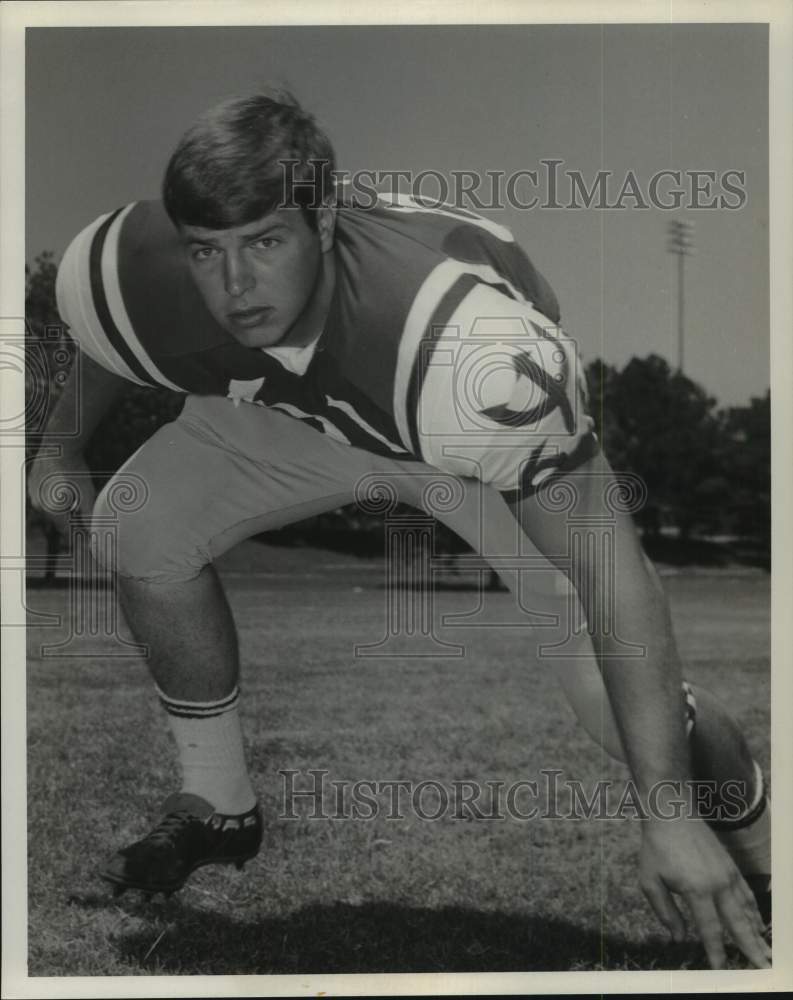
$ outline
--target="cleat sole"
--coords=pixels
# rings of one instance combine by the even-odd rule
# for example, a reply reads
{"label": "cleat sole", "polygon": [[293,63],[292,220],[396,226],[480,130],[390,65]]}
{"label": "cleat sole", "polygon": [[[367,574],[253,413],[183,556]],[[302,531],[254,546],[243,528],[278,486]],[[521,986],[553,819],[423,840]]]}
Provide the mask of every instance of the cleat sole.
{"label": "cleat sole", "polygon": [[176,884],[164,885],[148,885],[130,880],[124,880],[117,875],[105,872],[99,873],[99,877],[112,885],[114,899],[128,890],[136,890],[142,893],[147,903],[156,893],[162,893],[166,900],[183,888],[190,876],[196,871],[206,866],[216,864],[233,864],[237,870],[241,871],[248,862],[254,858],[257,854],[252,854],[241,858],[218,857],[203,859],[186,872],[182,881]]}

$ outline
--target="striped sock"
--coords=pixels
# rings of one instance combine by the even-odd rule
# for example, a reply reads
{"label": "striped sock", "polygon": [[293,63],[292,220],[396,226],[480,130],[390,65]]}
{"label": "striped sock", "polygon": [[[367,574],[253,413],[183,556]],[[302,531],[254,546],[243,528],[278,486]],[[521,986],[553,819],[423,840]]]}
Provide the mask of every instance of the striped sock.
{"label": "striped sock", "polygon": [[167,713],[172,733],[177,745],[183,776],[182,791],[200,796],[210,803],[218,813],[236,815],[249,811],[256,804],[256,797],[250,782],[245,761],[238,709],[239,688],[235,687],[226,697],[210,702],[191,702],[170,698],[157,686],[158,695]]}
{"label": "striped sock", "polygon": [[[743,875],[771,875],[771,839],[770,800],[767,794],[762,769],[754,760],[754,797],[742,814],[734,818],[709,820],[708,824],[728,851]],[[694,693],[689,683],[682,681],[685,706],[686,735],[690,739],[696,725],[697,704]]]}
{"label": "striped sock", "polygon": [[742,874],[771,874],[771,837],[770,800],[766,794],[764,780],[761,768],[755,761],[755,794],[752,802],[741,816],[731,821],[711,822],[711,826],[732,857]]}

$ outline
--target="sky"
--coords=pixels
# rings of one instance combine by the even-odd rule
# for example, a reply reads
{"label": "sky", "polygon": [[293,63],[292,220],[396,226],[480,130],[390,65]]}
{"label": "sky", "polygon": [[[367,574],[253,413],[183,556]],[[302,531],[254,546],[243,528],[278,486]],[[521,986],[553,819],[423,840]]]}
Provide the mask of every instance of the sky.
{"label": "sky", "polygon": [[[628,196],[622,208],[503,207],[482,212],[511,229],[558,294],[564,328],[579,342],[585,362],[599,356],[615,366],[654,352],[677,364],[677,295],[675,262],[665,249],[669,219],[694,221],[696,254],[686,259],[685,372],[724,405],[740,405],[765,391],[769,384],[767,30],[763,24],[653,25],[541,25],[405,27],[28,28],[26,48],[27,260],[46,248],[60,256],[72,237],[98,215],[137,199],[158,197],[163,169],[180,135],[200,112],[221,98],[285,82],[318,118],[333,140],[340,169],[505,171],[536,170],[541,181],[547,171],[541,161],[560,160],[558,203],[570,202],[569,172],[578,171],[589,188],[600,170],[611,171],[606,194],[613,204],[629,172],[646,202],[652,176],[663,169],[716,172],[715,195],[727,193],[721,180],[727,171],[744,171],[741,208],[693,209],[689,193],[679,211],[640,207]],[[522,201],[546,190],[524,183],[516,189]],[[428,182],[424,191],[434,197],[438,187]]]}

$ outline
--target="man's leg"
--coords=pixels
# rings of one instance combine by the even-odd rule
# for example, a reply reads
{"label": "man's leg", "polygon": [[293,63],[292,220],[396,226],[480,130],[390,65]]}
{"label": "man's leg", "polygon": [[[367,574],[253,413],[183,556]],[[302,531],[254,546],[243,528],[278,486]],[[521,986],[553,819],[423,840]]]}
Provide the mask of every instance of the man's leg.
{"label": "man's leg", "polygon": [[[422,509],[427,485],[442,473],[421,463],[390,460],[339,443],[280,413],[246,404],[236,409],[228,400],[190,398],[178,421],[161,429],[123,468],[148,484],[149,500],[140,510],[119,516],[116,576],[125,616],[137,639],[149,646],[148,664],[167,714],[180,757],[183,795],[165,807],[199,813],[201,820],[221,816],[234,819],[251,813],[255,797],[247,771],[237,710],[239,669],[237,638],[231,611],[211,561],[249,536],[354,502],[362,482],[383,479],[400,501]],[[122,888],[131,885],[149,891],[171,891],[182,884],[192,868],[180,860],[192,853],[175,851],[166,843],[166,865],[162,861],[164,839],[158,827],[150,837],[115,856],[104,876]],[[464,493],[462,505],[442,518],[474,545],[481,512],[474,483],[472,492]],[[105,514],[110,485],[97,502],[97,514]],[[175,829],[167,816],[163,828]]]}
{"label": "man's leg", "polygon": [[150,650],[148,666],[160,690],[168,697],[199,701],[210,701],[225,697],[238,682],[239,668],[236,630],[226,596],[213,565],[208,563],[194,578],[186,581],[155,583],[121,577],[117,578],[124,614],[136,633],[145,636]]}
{"label": "man's leg", "polygon": [[157,688],[179,750],[182,773],[182,791],[200,796],[212,804],[220,814],[237,815],[250,811],[257,801],[245,765],[238,711],[239,660],[236,630],[229,605],[213,565],[208,563],[192,580],[156,584],[118,576],[118,588],[125,617],[134,633],[149,646],[148,666]]}
{"label": "man's leg", "polygon": [[[168,891],[179,887],[195,865],[222,856],[235,861],[256,852],[251,841],[262,832],[245,763],[237,708],[239,665],[234,619],[211,561],[246,537],[343,505],[353,499],[355,482],[365,474],[370,455],[331,440],[290,417],[247,404],[236,409],[228,400],[189,398],[181,418],[156,433],[123,467],[147,483],[149,497],[141,509],[118,516],[117,582],[125,615],[135,636],[150,647],[149,665],[176,740],[183,776],[182,797],[166,804],[166,813],[190,814],[202,822],[255,822],[256,830],[242,832],[243,846],[208,844],[203,827],[196,823],[179,828],[170,818],[147,839],[117,854],[104,875],[118,886]],[[107,491],[97,500],[97,514],[106,513]]]}

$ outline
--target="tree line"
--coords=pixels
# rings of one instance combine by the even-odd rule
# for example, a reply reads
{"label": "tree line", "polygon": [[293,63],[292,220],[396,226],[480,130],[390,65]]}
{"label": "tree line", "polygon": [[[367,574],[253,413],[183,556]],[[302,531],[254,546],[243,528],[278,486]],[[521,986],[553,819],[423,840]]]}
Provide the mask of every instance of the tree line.
{"label": "tree line", "polygon": [[[638,474],[647,486],[647,502],[635,515],[646,547],[651,555],[671,529],[680,545],[689,549],[702,537],[727,536],[749,542],[764,564],[770,560],[770,488],[771,482],[770,393],[751,399],[747,406],[720,408],[703,387],[671,367],[661,356],[633,358],[621,369],[596,359],[586,366],[591,411],[601,441],[613,469]],[[37,257],[33,268],[26,267],[26,410],[29,439],[28,458],[35,453],[46,418],[59,393],[60,382],[77,352],[57,313],[54,290],[57,267],[52,252]],[[175,393],[130,384],[118,404],[100,425],[91,442],[87,458],[100,486],[159,426],[175,418],[182,406],[182,397]],[[272,536],[286,544],[319,544],[356,551],[381,551],[382,527],[379,520],[349,507],[290,527]],[[458,543],[441,525],[437,536],[442,549],[454,552]],[[46,530],[39,516],[30,508],[30,527]],[[50,532],[49,545],[58,545]]]}

